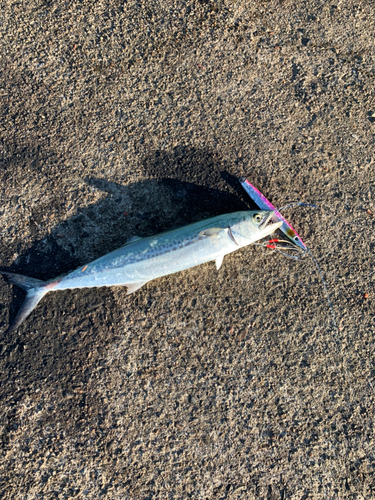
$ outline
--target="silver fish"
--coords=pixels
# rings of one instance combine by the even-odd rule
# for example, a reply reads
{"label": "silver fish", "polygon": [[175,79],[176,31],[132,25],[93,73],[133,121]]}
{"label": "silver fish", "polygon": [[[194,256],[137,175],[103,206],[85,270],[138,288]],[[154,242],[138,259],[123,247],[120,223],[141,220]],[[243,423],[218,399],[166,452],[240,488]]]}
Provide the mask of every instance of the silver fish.
{"label": "silver fish", "polygon": [[29,315],[46,293],[53,291],[69,289],[120,285],[127,286],[127,294],[133,293],[150,280],[184,270],[214,260],[218,270],[221,266],[224,256],[269,235],[281,226],[282,221],[274,223],[270,222],[276,211],[259,211],[236,212],[211,218],[149,237],[140,238],[134,237],[122,247],[79,268],[65,275],[47,281],[43,281],[12,273],[0,271],[10,282],[22,288],[27,294],[25,299],[13,323],[8,327],[8,332],[15,330]]}

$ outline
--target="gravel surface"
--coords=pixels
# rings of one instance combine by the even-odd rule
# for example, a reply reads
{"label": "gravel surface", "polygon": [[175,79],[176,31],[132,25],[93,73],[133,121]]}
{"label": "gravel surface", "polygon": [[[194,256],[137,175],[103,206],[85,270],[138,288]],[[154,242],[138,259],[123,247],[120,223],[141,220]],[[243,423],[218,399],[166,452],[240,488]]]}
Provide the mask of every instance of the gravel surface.
{"label": "gravel surface", "polygon": [[0,491],[2,499],[269,499],[375,499],[374,378],[374,306],[375,184],[374,147],[375,7],[370,1],[161,0],[157,2],[104,0],[99,2],[0,1],[0,268],[42,279],[55,277],[119,247],[132,235],[147,235],[223,213],[252,207],[235,178],[244,175],[278,207],[297,200],[318,204],[318,209],[301,207],[285,212],[318,261],[327,282],[338,326],[335,331],[323,286],[311,257],[296,261],[251,245],[226,257],[219,272],[212,263],[151,282],[130,297],[122,287],[67,291],[47,295],[17,332],[5,333],[25,295],[0,277],[0,436]]}

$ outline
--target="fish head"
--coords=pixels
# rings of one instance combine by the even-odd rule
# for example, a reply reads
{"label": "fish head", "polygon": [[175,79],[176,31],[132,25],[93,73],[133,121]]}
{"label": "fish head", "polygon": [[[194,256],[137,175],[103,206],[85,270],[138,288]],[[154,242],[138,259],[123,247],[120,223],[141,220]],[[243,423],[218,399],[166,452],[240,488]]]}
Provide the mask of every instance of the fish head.
{"label": "fish head", "polygon": [[282,225],[282,221],[274,221],[276,210],[258,210],[254,211],[248,211],[243,213],[243,217],[239,220],[231,224],[231,230],[236,240],[240,246],[244,246],[266,237],[275,232]]}

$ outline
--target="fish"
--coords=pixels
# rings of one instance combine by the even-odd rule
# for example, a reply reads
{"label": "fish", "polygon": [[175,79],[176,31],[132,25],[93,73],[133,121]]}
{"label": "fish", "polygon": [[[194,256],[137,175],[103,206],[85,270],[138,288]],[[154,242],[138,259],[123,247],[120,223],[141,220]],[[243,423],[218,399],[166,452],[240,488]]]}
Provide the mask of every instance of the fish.
{"label": "fish", "polygon": [[274,233],[281,225],[282,221],[272,222],[275,210],[257,211],[242,211],[221,215],[148,237],[133,237],[123,246],[73,271],[47,281],[43,281],[2,270],[0,272],[9,282],[22,288],[26,293],[26,297],[12,324],[8,328],[7,333],[16,330],[31,313],[45,295],[52,291],[71,289],[121,285],[127,287],[127,294],[134,293],[151,280],[187,269],[214,260],[218,271],[221,266],[224,256]]}
{"label": "fish", "polygon": [[249,182],[246,178],[242,177],[239,181],[244,189],[254,202],[258,205],[261,210],[273,210],[275,213],[273,220],[283,221],[280,229],[283,233],[299,247],[305,252],[309,251],[308,250],[302,239],[291,225],[262,193]]}

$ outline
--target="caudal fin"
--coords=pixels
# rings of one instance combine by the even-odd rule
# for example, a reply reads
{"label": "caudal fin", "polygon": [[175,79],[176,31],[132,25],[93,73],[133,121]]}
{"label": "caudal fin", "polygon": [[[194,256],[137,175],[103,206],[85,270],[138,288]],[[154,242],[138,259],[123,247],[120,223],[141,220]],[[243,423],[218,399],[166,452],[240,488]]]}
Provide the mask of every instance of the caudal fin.
{"label": "caudal fin", "polygon": [[9,327],[6,333],[16,330],[20,325],[30,314],[42,298],[50,289],[46,287],[47,283],[43,281],[16,274],[3,271],[0,271],[0,274],[4,275],[9,282],[18,286],[24,290],[27,294],[25,299],[13,322]]}

